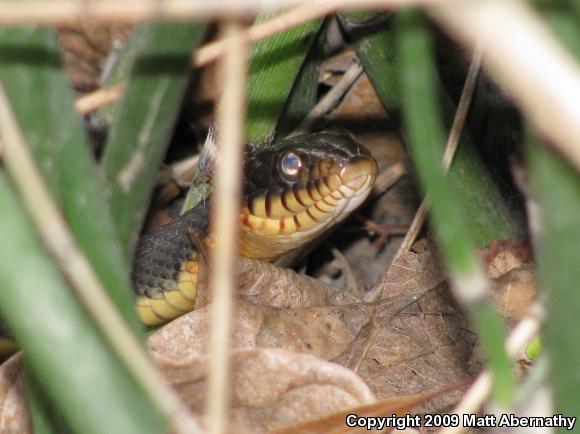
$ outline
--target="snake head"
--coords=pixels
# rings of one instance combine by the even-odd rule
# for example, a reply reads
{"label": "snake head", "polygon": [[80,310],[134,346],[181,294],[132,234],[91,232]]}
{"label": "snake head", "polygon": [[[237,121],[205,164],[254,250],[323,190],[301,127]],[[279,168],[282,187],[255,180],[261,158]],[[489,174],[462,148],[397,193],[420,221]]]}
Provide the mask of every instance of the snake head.
{"label": "snake head", "polygon": [[[292,137],[279,143],[275,150],[258,150],[248,155],[245,165],[245,193],[241,214],[243,246],[247,246],[241,253],[246,256],[267,259],[278,256],[317,236],[334,224],[347,216],[367,198],[376,177],[378,165],[369,152],[349,132],[323,132]],[[267,247],[268,254],[266,258],[259,253]]]}
{"label": "snake head", "polygon": [[245,168],[245,195],[257,194],[281,188],[291,188],[297,184],[303,186],[310,182],[314,182],[319,179],[323,181],[333,175],[339,175],[344,184],[348,184],[359,176],[368,177],[374,182],[377,170],[376,162],[367,149],[362,146],[351,134],[345,131],[338,132],[323,132],[292,137],[281,142],[273,149],[266,151],[258,149],[249,153],[246,159]]}

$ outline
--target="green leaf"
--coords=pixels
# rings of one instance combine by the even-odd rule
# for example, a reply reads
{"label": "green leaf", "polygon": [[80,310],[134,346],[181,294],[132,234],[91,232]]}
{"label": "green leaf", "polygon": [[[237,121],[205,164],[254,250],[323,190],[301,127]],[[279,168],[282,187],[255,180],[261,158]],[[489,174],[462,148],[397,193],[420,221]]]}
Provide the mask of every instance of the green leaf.
{"label": "green leaf", "polygon": [[[248,110],[246,126],[246,142],[260,144],[273,136],[279,120],[300,70],[321,26],[323,20],[319,19],[303,24],[259,42],[252,47],[250,55],[250,68],[247,92]],[[274,14],[265,14],[258,18],[257,23],[271,18]]]}
{"label": "green leaf", "polygon": [[[459,146],[448,175],[465,217],[468,223],[471,235],[478,246],[485,246],[494,240],[520,238],[524,236],[524,224],[513,212],[505,201],[477,153],[469,135],[465,131],[461,136]],[[402,101],[398,67],[400,59],[396,46],[395,29],[392,22],[385,23],[387,16],[378,16],[373,13],[351,13],[340,16],[344,26],[354,42],[356,51],[374,88],[390,117],[399,119]],[[443,120],[446,130],[450,129],[457,109],[446,93],[436,73],[432,72],[431,77],[433,81],[436,104],[442,104],[438,111],[443,114]],[[440,141],[441,147],[445,141]]]}
{"label": "green leaf", "polygon": [[120,433],[127,434],[160,434],[166,427],[166,423],[119,361],[111,352],[87,314],[64,281],[60,271],[56,268],[38,239],[35,231],[4,174],[0,172],[0,237],[2,244],[0,251],[0,313],[7,322],[17,342],[24,352],[26,364],[30,368],[57,409],[73,432],[80,434]]}
{"label": "green leaf", "polygon": [[[494,397],[500,404],[507,405],[513,398],[514,380],[510,362],[505,351],[504,327],[501,319],[487,298],[485,277],[475,251],[475,243],[459,199],[446,179],[441,161],[445,139],[438,103],[435,66],[430,35],[425,19],[416,11],[408,10],[397,14],[397,36],[400,67],[400,77],[405,129],[414,163],[417,169],[421,187],[431,199],[430,219],[436,233],[450,276],[455,295],[466,304],[487,356],[494,381]],[[474,298],[472,290],[480,292]]]}
{"label": "green leaf", "polygon": [[326,39],[326,24],[320,30],[315,41],[310,48],[290,92],[276,126],[274,141],[282,140],[295,129],[314,106],[317,100],[319,67],[321,61],[323,56],[323,50]]}
{"label": "green leaf", "polygon": [[139,25],[133,32],[127,45],[135,50],[124,97],[119,106],[108,139],[101,164],[110,189],[109,201],[125,258],[130,262],[133,252],[133,248],[138,236],[154,184],[155,174],[164,158],[191,73],[191,54],[205,33],[205,26],[191,23],[156,23]]}
{"label": "green leaf", "polygon": [[[313,43],[317,37],[323,20],[321,19],[291,29],[254,44],[251,50],[249,76],[247,90],[248,112],[246,120],[246,140],[254,146],[270,146],[269,140],[273,138],[280,139],[290,132],[315,103],[316,96],[319,55],[319,46]],[[209,196],[211,189],[210,180],[198,177],[190,187],[181,212],[187,211]],[[262,22],[272,18],[276,14],[265,14],[258,17],[256,22]]]}
{"label": "green leaf", "polygon": [[50,189],[53,198],[62,208],[63,213],[78,243],[90,261],[109,294],[131,325],[135,332],[140,333],[142,328],[134,312],[130,286],[128,264],[122,254],[108,204],[104,196],[104,181],[97,167],[79,116],[75,112],[73,94],[61,64],[54,31],[46,28],[0,28],[0,79],[4,84],[14,111],[46,184]]}
{"label": "green leaf", "polygon": [[555,413],[570,415],[580,415],[578,392],[580,385],[580,376],[577,371],[580,358],[578,315],[580,308],[580,293],[577,288],[580,277],[580,270],[578,263],[580,252],[580,176],[567,162],[529,135],[528,140],[528,160],[532,190],[540,205],[543,228],[543,233],[536,248],[540,281],[542,289],[547,296],[547,319],[544,330],[544,346],[550,357],[552,385],[554,389]]}
{"label": "green leaf", "polygon": [[[580,387],[580,377],[578,369],[580,362],[580,337],[578,315],[580,308],[580,293],[578,289],[580,270],[577,263],[580,256],[580,175],[569,163],[535,136],[528,127],[527,142],[527,158],[532,199],[537,200],[535,218],[541,232],[535,233],[534,244],[538,266],[540,285],[546,297],[547,318],[543,331],[542,346],[550,360],[549,372],[554,398],[554,413],[575,416],[580,415],[579,393]],[[541,5],[541,9],[555,33],[576,57],[580,60],[580,18],[572,12],[570,2]],[[559,432],[568,432],[562,428]]]}

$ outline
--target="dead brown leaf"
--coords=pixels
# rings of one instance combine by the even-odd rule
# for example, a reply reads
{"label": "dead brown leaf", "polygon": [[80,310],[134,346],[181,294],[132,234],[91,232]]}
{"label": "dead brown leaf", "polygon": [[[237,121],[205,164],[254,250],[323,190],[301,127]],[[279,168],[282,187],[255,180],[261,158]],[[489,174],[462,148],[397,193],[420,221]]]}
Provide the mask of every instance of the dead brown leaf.
{"label": "dead brown leaf", "polygon": [[530,307],[537,298],[538,292],[537,280],[535,271],[530,267],[522,266],[511,270],[497,278],[492,280],[492,295],[501,314],[510,324],[514,324],[523,318],[528,311]]}
{"label": "dead brown leaf", "polygon": [[[328,415],[315,420],[293,424],[271,432],[270,434],[351,434],[368,432],[368,428],[351,427],[346,426],[346,419],[349,415],[353,414],[359,417],[370,417],[389,416],[396,415],[400,417],[406,414],[410,414],[412,410],[432,398],[455,388],[453,385],[449,390],[445,389],[440,390],[427,394],[419,394],[378,400],[369,404],[366,404]],[[386,433],[392,430],[386,429]],[[411,416],[415,418],[418,416]]]}
{"label": "dead brown leaf", "polygon": [[[240,349],[232,351],[231,356],[232,380],[231,385],[231,418],[237,432],[264,433],[300,421],[315,419],[327,414],[375,401],[367,385],[353,372],[339,365],[318,359],[313,356],[272,349]],[[153,354],[156,362],[172,385],[195,414],[203,414],[207,389],[207,381],[211,358],[207,356],[198,356],[184,362],[177,363],[159,354]]]}
{"label": "dead brown leaf", "polygon": [[64,26],[58,29],[58,36],[59,44],[63,54],[65,69],[69,77],[72,88],[81,93],[93,91],[99,87],[103,68],[111,51],[117,46],[121,45],[127,39],[132,27],[128,25],[94,23],[89,21],[78,24]]}
{"label": "dead brown leaf", "polygon": [[[324,359],[329,359],[337,356],[350,344],[358,332],[371,318],[373,306],[366,304],[288,309],[257,305],[239,298],[233,334],[233,348],[248,347],[279,348],[291,351],[308,353]],[[207,353],[210,328],[209,321],[210,317],[208,308],[202,308],[191,312],[169,323],[149,337],[149,346],[152,351],[176,362],[186,360]]]}
{"label": "dead brown leaf", "polygon": [[408,295],[413,293],[417,296],[421,295],[427,289],[432,288],[443,282],[445,275],[440,260],[434,252],[434,247],[427,239],[422,239],[413,244],[413,251],[409,251],[402,255],[393,262],[388,269],[379,285],[371,293],[379,294],[382,301],[389,300],[404,294]]}
{"label": "dead brown leaf", "polygon": [[[419,240],[414,247],[414,251],[403,254],[391,266],[374,293],[383,295],[378,302],[373,321],[364,328],[345,351],[335,361],[352,368],[364,378],[379,398],[414,394],[443,387],[471,376],[467,363],[472,352],[475,338],[461,312],[456,306],[444,282],[444,273],[433,247],[427,240]],[[443,411],[461,395],[458,390],[443,397],[430,401],[428,411]]]}
{"label": "dead brown leaf", "polygon": [[487,275],[492,279],[497,278],[507,273],[511,270],[519,267],[532,265],[533,261],[533,253],[531,247],[527,241],[509,240],[498,240],[492,242],[489,246],[482,250],[481,253],[487,266]]}
{"label": "dead brown leaf", "polygon": [[0,366],[0,434],[31,434],[32,430],[31,421],[28,413],[26,400],[24,393],[24,385],[22,373],[22,359],[18,353]]}
{"label": "dead brown leaf", "polygon": [[243,258],[239,258],[238,265],[240,274],[239,293],[245,296],[247,300],[258,304],[284,308],[310,307],[321,306],[353,304],[362,301],[351,293],[339,290],[326,284],[320,280],[299,274],[290,269],[278,267],[265,262]]}

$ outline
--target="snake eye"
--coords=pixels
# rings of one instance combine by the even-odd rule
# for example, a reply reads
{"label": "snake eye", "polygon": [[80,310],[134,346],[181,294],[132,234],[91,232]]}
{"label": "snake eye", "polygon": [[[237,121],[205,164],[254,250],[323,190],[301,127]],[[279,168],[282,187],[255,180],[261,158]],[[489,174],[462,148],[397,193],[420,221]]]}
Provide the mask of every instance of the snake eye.
{"label": "snake eye", "polygon": [[291,177],[296,177],[298,174],[302,166],[302,162],[299,156],[293,152],[289,152],[285,155],[284,155],[281,161],[281,169],[284,175]]}

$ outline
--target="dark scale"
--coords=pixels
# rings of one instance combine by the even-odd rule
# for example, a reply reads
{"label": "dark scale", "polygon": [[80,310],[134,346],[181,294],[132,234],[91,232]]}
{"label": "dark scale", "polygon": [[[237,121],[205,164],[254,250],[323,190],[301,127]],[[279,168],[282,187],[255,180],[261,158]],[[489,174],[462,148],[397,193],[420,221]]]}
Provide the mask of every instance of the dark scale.
{"label": "dark scale", "polygon": [[[150,297],[159,292],[169,290],[177,290],[177,281],[183,264],[196,258],[198,248],[192,238],[203,239],[207,234],[207,225],[208,219],[206,206],[200,204],[174,220],[154,233],[143,236],[139,241],[136,251],[133,266],[132,279],[136,295]],[[195,228],[195,233],[191,233],[191,228]]]}

